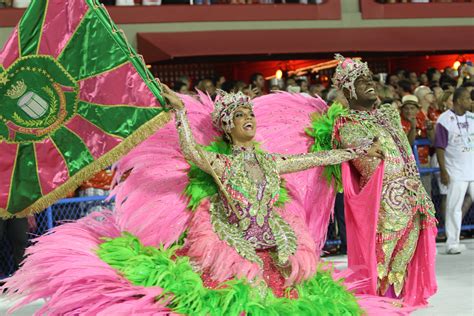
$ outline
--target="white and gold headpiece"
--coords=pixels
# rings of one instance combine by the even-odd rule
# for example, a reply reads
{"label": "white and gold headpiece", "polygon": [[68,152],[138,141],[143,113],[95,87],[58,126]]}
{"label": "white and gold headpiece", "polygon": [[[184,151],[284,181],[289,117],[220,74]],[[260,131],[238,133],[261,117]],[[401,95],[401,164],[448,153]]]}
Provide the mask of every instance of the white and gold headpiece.
{"label": "white and gold headpiece", "polygon": [[370,71],[366,62],[361,62],[360,60],[348,58],[343,57],[341,54],[335,54],[335,59],[339,62],[332,80],[334,84],[337,88],[341,90],[344,88],[348,89],[352,98],[357,99],[354,83],[356,79],[362,75],[370,76],[371,75]]}
{"label": "white and gold headpiece", "polygon": [[216,100],[214,103],[214,110],[212,114],[212,118],[213,124],[217,130],[225,133],[230,134],[231,130],[234,126],[233,121],[233,116],[236,109],[241,106],[248,107],[252,110],[253,106],[250,98],[241,92],[235,93],[227,93],[222,90],[217,90],[217,95]]}

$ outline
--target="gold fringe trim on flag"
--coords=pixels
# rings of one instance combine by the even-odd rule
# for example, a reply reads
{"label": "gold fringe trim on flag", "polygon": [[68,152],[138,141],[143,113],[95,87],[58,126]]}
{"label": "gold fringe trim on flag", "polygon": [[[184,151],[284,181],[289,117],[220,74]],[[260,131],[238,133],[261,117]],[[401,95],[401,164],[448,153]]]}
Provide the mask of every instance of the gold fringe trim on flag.
{"label": "gold fringe trim on flag", "polygon": [[157,131],[170,121],[172,115],[168,112],[162,112],[144,124],[131,135],[124,140],[116,147],[76,173],[63,184],[54,190],[39,199],[31,205],[20,212],[12,214],[5,209],[0,208],[0,218],[6,219],[16,217],[20,218],[41,212],[58,200],[63,198],[76,189],[85,181],[89,179],[98,172],[114,163],[121,157],[131,151],[134,147]]}

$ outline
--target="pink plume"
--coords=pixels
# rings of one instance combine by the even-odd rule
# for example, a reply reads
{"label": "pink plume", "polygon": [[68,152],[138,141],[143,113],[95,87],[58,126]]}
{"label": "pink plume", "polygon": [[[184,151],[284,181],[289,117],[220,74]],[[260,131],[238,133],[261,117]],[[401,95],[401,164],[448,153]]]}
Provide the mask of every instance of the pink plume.
{"label": "pink plume", "polygon": [[222,282],[234,277],[245,277],[250,280],[258,276],[262,277],[260,269],[258,265],[247,260],[240,256],[235,249],[220,239],[214,231],[210,219],[209,209],[210,203],[206,199],[197,209],[190,223],[185,247],[190,249],[186,254],[204,270],[208,270],[215,281]]}
{"label": "pink plume", "polygon": [[[289,154],[296,154],[307,153],[310,147],[314,142],[305,132],[305,128],[312,126],[310,114],[321,113],[327,110],[327,105],[320,97],[316,98],[284,92],[274,93],[253,99],[255,113],[257,121],[257,140],[262,141],[262,148],[272,153]],[[323,166],[304,171],[285,175],[281,178],[286,180],[290,195],[292,200],[285,207],[304,219],[316,244],[317,254],[318,256],[325,242],[328,225],[333,209],[335,196],[334,186],[329,186],[322,176]]]}
{"label": "pink plume", "polygon": [[110,212],[94,213],[74,223],[67,223],[54,228],[51,232],[36,239],[35,244],[27,249],[27,258],[17,273],[6,281],[7,296],[11,299],[17,299],[18,303],[8,312],[12,312],[21,306],[42,298],[48,298],[36,315],[98,315],[108,310],[117,310],[119,305],[122,312],[128,315],[154,311],[153,315],[168,315],[170,310],[155,301],[155,297],[161,293],[162,289],[158,287],[150,287],[146,288],[132,285],[129,281],[118,275],[116,271],[106,263],[98,258],[96,252],[98,245],[102,243],[104,237],[113,238],[120,236],[121,231]]}
{"label": "pink plume", "polygon": [[310,115],[316,112],[321,113],[327,109],[326,103],[320,98],[307,97],[300,94],[293,94],[285,92],[280,92],[267,95],[253,99],[254,107],[257,123],[257,131],[256,140],[262,144],[262,148],[272,153],[291,154],[307,153],[314,141],[305,133],[305,128],[310,127],[311,123],[311,119]]}
{"label": "pink plume", "polygon": [[[126,180],[115,187],[111,194],[116,196],[116,204],[117,222],[121,231],[127,231],[135,235],[147,246],[152,245],[156,246],[162,243],[167,247],[178,239],[185,229],[190,215],[186,208],[187,202],[185,197],[181,195],[185,188],[187,181],[186,173],[189,166],[183,157],[178,146],[178,139],[174,123],[170,122],[164,127],[144,142],[138,146],[116,164],[116,178],[120,179],[126,171],[132,169],[131,173]],[[169,206],[174,207],[171,213]]]}
{"label": "pink plume", "polygon": [[[182,154],[174,121],[174,119],[126,155],[115,165],[116,175],[114,183],[118,182],[127,171],[132,170],[126,181],[118,184],[111,193],[116,199],[116,209],[119,227],[123,231],[127,231],[135,235],[147,246],[152,245],[156,246],[162,243],[167,247],[177,241],[186,228],[191,215],[187,208],[187,199],[182,194],[188,181],[187,174],[189,166]],[[180,95],[185,104],[190,124],[197,142],[206,145],[210,143],[218,134],[213,128],[210,117],[213,107],[212,100],[206,95],[199,91],[199,99],[188,95]]]}
{"label": "pink plume", "polygon": [[179,95],[185,104],[188,115],[188,119],[195,138],[198,143],[203,145],[207,145],[217,137],[221,136],[214,128],[212,123],[211,114],[214,109],[214,104],[212,100],[208,95],[201,91],[197,90],[198,94],[198,98],[187,95]]}

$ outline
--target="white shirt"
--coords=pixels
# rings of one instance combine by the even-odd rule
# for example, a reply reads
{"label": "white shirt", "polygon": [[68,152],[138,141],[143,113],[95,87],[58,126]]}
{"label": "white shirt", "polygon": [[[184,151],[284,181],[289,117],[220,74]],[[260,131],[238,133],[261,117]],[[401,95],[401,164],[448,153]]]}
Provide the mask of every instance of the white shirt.
{"label": "white shirt", "polygon": [[467,111],[464,115],[460,116],[456,115],[451,109],[441,114],[437,121],[436,130],[435,147],[445,149],[445,163],[447,171],[452,181],[474,181],[474,113]]}

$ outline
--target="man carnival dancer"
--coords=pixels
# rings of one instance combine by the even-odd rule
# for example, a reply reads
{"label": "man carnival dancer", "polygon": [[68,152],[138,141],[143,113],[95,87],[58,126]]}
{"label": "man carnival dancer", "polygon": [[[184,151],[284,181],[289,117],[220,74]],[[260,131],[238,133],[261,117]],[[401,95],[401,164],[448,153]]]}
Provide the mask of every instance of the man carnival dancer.
{"label": "man carnival dancer", "polygon": [[[379,138],[385,157],[384,162],[377,158],[369,157],[359,157],[343,167],[343,180],[345,192],[352,180],[361,190],[358,196],[349,197],[346,191],[346,217],[348,217],[348,243],[349,268],[364,264],[373,285],[368,293],[401,298],[411,305],[426,305],[426,299],[436,291],[436,283],[434,273],[435,229],[434,207],[421,182],[410,145],[401,125],[399,111],[389,104],[384,104],[376,108],[377,96],[372,75],[366,63],[357,60],[347,59],[337,53],[336,58],[339,62],[333,80],[335,85],[342,90],[349,103],[349,109],[335,121],[333,132],[333,147],[346,148],[356,146],[369,139]],[[360,230],[359,224],[372,233],[373,247],[365,247],[369,241],[362,239],[356,230]],[[371,180],[378,171],[382,178],[381,185],[373,191],[369,188]],[[373,223],[356,216],[367,216],[370,210],[375,214]],[[373,205],[375,196],[380,196],[380,204]],[[350,176],[359,176],[355,181]],[[371,253],[360,254],[367,251]]]}

